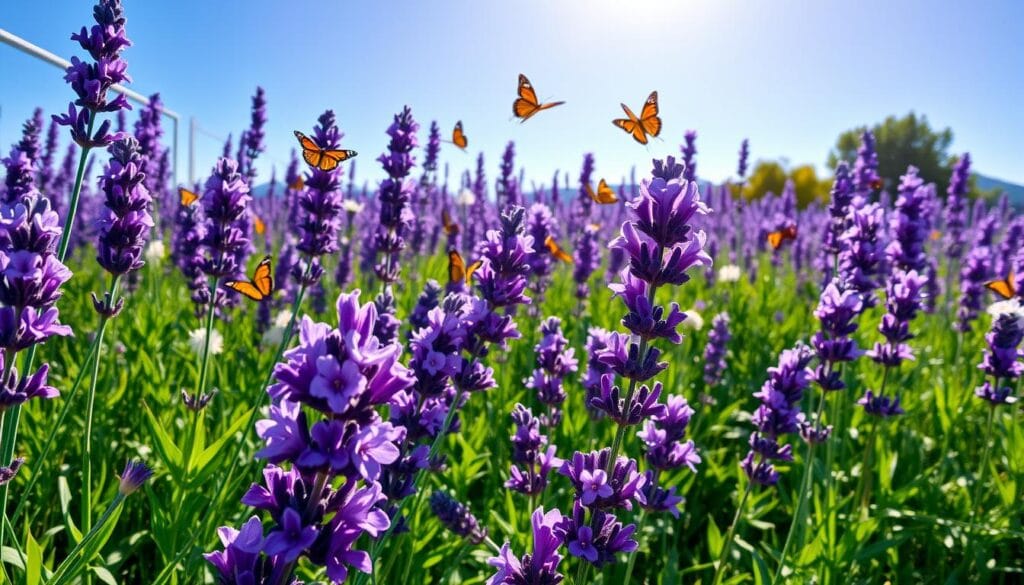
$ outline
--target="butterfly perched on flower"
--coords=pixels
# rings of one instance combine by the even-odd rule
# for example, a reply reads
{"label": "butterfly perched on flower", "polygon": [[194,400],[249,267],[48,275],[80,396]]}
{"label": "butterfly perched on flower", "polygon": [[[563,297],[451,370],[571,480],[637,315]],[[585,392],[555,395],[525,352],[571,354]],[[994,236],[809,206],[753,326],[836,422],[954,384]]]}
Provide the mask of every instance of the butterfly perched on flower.
{"label": "butterfly perched on flower", "polygon": [[632,135],[635,140],[641,144],[648,144],[648,136],[657,137],[660,133],[662,126],[662,122],[659,116],[658,95],[657,91],[653,91],[644,103],[639,117],[627,106],[623,103],[620,104],[628,117],[627,119],[614,119],[611,123]]}
{"label": "butterfly perched on flower", "polygon": [[273,293],[274,286],[270,256],[266,256],[260,261],[255,270],[251,279],[247,281],[230,280],[225,282],[224,286],[241,294],[255,301],[261,301],[269,297]]}
{"label": "butterfly perched on flower", "polygon": [[453,129],[451,143],[457,147],[465,151],[468,145],[468,139],[465,134],[463,129],[463,125],[461,121],[458,121]]}
{"label": "butterfly perched on flower", "polygon": [[544,103],[540,103],[531,82],[523,74],[519,74],[518,91],[518,97],[513,104],[513,112],[514,116],[524,122],[538,112],[564,104],[566,102],[562,101]]}
{"label": "butterfly perched on flower", "polygon": [[596,193],[589,183],[585,185],[585,190],[588,196],[596,203],[604,205],[617,203],[619,200],[615,193],[608,185],[605,179],[600,179]]}
{"label": "butterfly perched on flower", "polygon": [[446,235],[453,236],[458,234],[460,230],[459,224],[453,221],[450,214],[447,209],[442,211],[442,222],[444,231]]}
{"label": "butterfly perched on flower", "polygon": [[1015,274],[1011,271],[1006,278],[995,280],[985,283],[985,287],[1003,298],[1007,300],[1017,295],[1017,292],[1015,282]]}
{"label": "butterfly perched on flower", "polygon": [[773,250],[777,250],[788,240],[795,240],[797,236],[797,225],[790,225],[776,231],[770,232],[767,236],[767,241]]}
{"label": "butterfly perched on flower", "polygon": [[299,131],[293,131],[302,148],[302,154],[304,159],[310,166],[325,171],[330,171],[334,169],[342,162],[356,156],[357,152],[353,150],[333,149],[323,149],[313,140]]}
{"label": "butterfly perched on flower", "polygon": [[545,245],[551,254],[553,256],[557,259],[568,264],[573,264],[573,257],[560,247],[552,236],[548,235],[544,242]]}
{"label": "butterfly perched on flower", "polygon": [[179,188],[180,204],[185,207],[189,207],[199,200],[199,195],[192,191],[188,189],[183,188]]}
{"label": "butterfly perched on flower", "polygon": [[291,189],[296,191],[300,191],[305,188],[305,184],[303,176],[299,175],[288,187]]}
{"label": "butterfly perched on flower", "polygon": [[460,282],[471,283],[472,277],[475,272],[482,264],[482,260],[478,260],[467,266],[460,253],[456,250],[450,250],[448,254],[449,260],[448,270],[450,282]]}

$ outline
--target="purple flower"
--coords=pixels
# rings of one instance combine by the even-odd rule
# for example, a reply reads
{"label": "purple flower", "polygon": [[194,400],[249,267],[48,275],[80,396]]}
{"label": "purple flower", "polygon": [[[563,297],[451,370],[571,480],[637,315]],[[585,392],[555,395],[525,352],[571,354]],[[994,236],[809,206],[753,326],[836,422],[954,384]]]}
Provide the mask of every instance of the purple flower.
{"label": "purple flower", "polygon": [[560,511],[553,509],[545,513],[542,506],[534,511],[531,519],[533,538],[532,554],[526,554],[519,558],[514,556],[507,541],[502,547],[498,556],[488,559],[488,564],[496,568],[496,573],[487,581],[488,585],[557,585],[565,579],[558,571],[558,566],[563,557],[557,552],[563,541],[561,529],[564,519]]}
{"label": "purple flower", "polygon": [[375,248],[385,256],[375,268],[376,275],[385,283],[392,283],[397,281],[400,270],[398,263],[400,252],[405,248],[404,231],[413,217],[408,206],[414,187],[413,183],[407,179],[412,167],[415,166],[415,157],[410,153],[418,145],[416,134],[419,126],[414,119],[409,108],[405,107],[394,119],[387,131],[389,137],[388,150],[378,158],[388,176],[381,184],[379,190],[380,211],[379,220],[375,241]]}
{"label": "purple flower", "polygon": [[562,518],[555,528],[555,532],[567,545],[570,554],[588,561],[597,568],[615,562],[617,553],[636,551],[638,544],[632,537],[637,527],[631,524],[625,526],[612,514],[603,510],[593,510],[588,524],[586,520],[587,512],[578,500],[574,505],[573,514]]}
{"label": "purple flower", "polygon": [[696,465],[702,461],[692,440],[683,442],[687,426],[694,412],[683,396],[669,395],[664,412],[656,415],[644,423],[643,428],[637,435],[646,446],[646,459],[651,467],[658,470],[671,470],[687,466],[692,472],[696,472]]}
{"label": "purple flower", "polygon": [[1022,354],[1018,348],[1024,338],[1024,310],[1017,299],[995,303],[989,310],[993,317],[991,328],[985,337],[988,346],[978,367],[988,376],[992,378],[992,382],[986,381],[975,390],[975,394],[993,405],[1016,402],[1016,397],[1011,396],[1014,381],[1024,373],[1024,364],[1019,359]]}
{"label": "purple flower", "polygon": [[884,211],[878,204],[873,203],[852,208],[848,220],[849,224],[847,229],[841,237],[842,249],[839,255],[839,274],[844,290],[851,290],[860,294],[863,309],[873,307],[877,301],[874,292],[879,286],[877,279],[880,274],[884,248],[883,236],[884,228]]}
{"label": "purple flower", "polygon": [[684,134],[684,143],[681,147],[682,161],[684,166],[683,179],[690,182],[696,182],[696,162],[695,157],[697,150],[695,144],[698,133],[694,130],[687,130]]}
{"label": "purple flower", "polygon": [[434,491],[431,495],[429,500],[431,509],[445,527],[455,534],[465,539],[472,544],[477,545],[481,544],[487,537],[487,530],[481,526],[476,518],[466,506],[456,500],[445,491]]}
{"label": "purple flower", "polygon": [[257,86],[256,91],[252,98],[250,126],[244,133],[240,146],[245,149],[242,164],[243,172],[250,182],[256,177],[255,161],[265,148],[264,140],[265,134],[264,128],[267,122],[265,93],[262,87]]}
{"label": "purple flower", "polygon": [[552,408],[553,414],[564,401],[566,396],[562,381],[566,374],[577,371],[578,363],[574,356],[574,349],[570,347],[561,330],[561,320],[556,317],[549,317],[542,322],[540,327],[541,339],[534,348],[537,366],[530,377],[524,380],[524,385],[537,392],[538,400]]}
{"label": "purple flower", "polygon": [[914,337],[909,331],[909,324],[921,308],[922,292],[927,280],[915,271],[906,272],[898,271],[891,275],[887,288],[886,313],[882,318],[878,329],[885,339],[885,343],[877,343],[866,353],[870,358],[886,367],[898,366],[902,361],[914,359],[913,351],[905,342]]}
{"label": "purple flower", "polygon": [[945,215],[946,254],[953,260],[959,260],[964,252],[965,242],[965,229],[967,221],[966,198],[969,188],[969,181],[971,162],[970,153],[964,153],[954,166],[947,192]]}
{"label": "purple flower", "polygon": [[521,404],[516,404],[511,415],[517,429],[512,436],[513,451],[512,458],[513,464],[510,470],[510,478],[504,485],[510,489],[528,495],[540,494],[547,485],[550,471],[563,465],[564,461],[556,456],[556,447],[548,444],[547,436],[540,434],[540,419],[533,416],[532,412]]}
{"label": "purple flower", "polygon": [[886,255],[889,263],[895,268],[907,271],[914,271],[923,275],[927,268],[926,244],[931,230],[929,205],[934,196],[934,185],[925,186],[923,180],[919,178],[917,168],[910,166],[901,180],[894,214],[890,221],[890,229],[893,238],[886,248]]}
{"label": "purple flower", "polygon": [[[861,136],[861,144],[858,150],[858,156],[854,163],[852,181],[860,203],[863,203],[871,192],[879,190],[881,186],[881,181],[877,172],[878,164],[878,156],[875,150],[875,138],[870,130],[864,130]],[[863,206],[855,204],[857,208]]]}
{"label": "purple flower", "polygon": [[99,183],[105,197],[105,209],[98,221],[99,239],[97,247],[97,262],[113,276],[121,276],[139,269],[144,265],[142,255],[154,223],[148,211],[153,202],[145,185],[146,175],[141,172],[144,164],[139,144],[134,138],[129,137],[113,143],[109,148],[111,158]]}
{"label": "purple flower", "polygon": [[821,322],[821,330],[812,337],[812,343],[818,355],[819,363],[814,372],[814,379],[824,391],[842,390],[845,386],[835,365],[854,360],[862,354],[855,341],[849,336],[857,329],[856,318],[862,310],[863,305],[860,294],[853,290],[840,291],[835,280],[826,286],[821,295],[818,306],[813,313]]}
{"label": "purple flower", "polygon": [[598,226],[589,224],[580,229],[574,242],[573,259],[573,277],[576,284],[576,296],[581,302],[589,297],[589,289],[588,282],[591,276],[600,265],[601,259],[600,250],[597,243],[598,235]]}
{"label": "purple flower", "polygon": [[592,327],[588,330],[588,334],[585,346],[585,353],[587,357],[587,366],[581,382],[585,392],[585,405],[591,416],[598,415],[602,412],[591,406],[591,401],[600,396],[601,382],[603,375],[611,371],[610,367],[599,358],[599,353],[607,347],[611,333],[604,329],[597,327]]}
{"label": "purple flower", "polygon": [[242,268],[237,261],[238,252],[249,244],[245,235],[237,226],[238,221],[246,214],[248,206],[252,199],[249,193],[249,187],[238,170],[236,162],[230,159],[220,158],[215,166],[213,172],[206,182],[202,200],[203,211],[206,224],[203,237],[200,243],[204,255],[201,268],[208,277],[216,279],[234,278],[241,272]]}
{"label": "purple flower", "polygon": [[741,143],[741,147],[739,153],[739,159],[737,173],[742,183],[745,178],[748,170],[749,148],[749,139],[744,139]]}
{"label": "purple flower", "polygon": [[727,313],[723,312],[716,315],[712,320],[712,327],[704,353],[704,383],[710,387],[720,381],[726,369],[726,358],[728,350],[727,345],[731,338],[729,327],[730,318]]}
{"label": "purple flower", "polygon": [[269,533],[264,543],[263,550],[267,555],[280,558],[282,562],[289,563],[294,561],[308,548],[316,541],[319,531],[316,527],[303,525],[302,516],[295,510],[288,507],[281,516],[281,523],[279,527]]}
{"label": "purple flower", "polygon": [[905,412],[900,406],[900,399],[898,395],[893,397],[882,395],[877,395],[870,389],[866,391],[864,396],[857,401],[858,404],[864,407],[866,413],[884,418],[900,415]]}
{"label": "purple flower", "polygon": [[841,239],[847,228],[847,220],[853,197],[853,182],[850,176],[849,168],[846,162],[840,161],[835,170],[835,176],[832,188],[830,192],[829,213],[829,219],[823,239],[823,250],[836,258],[842,249]]}
{"label": "purple flower", "polygon": [[[298,194],[298,205],[301,217],[299,225],[300,240],[296,249],[309,257],[309,261],[316,264],[321,256],[334,253],[338,250],[338,239],[337,235],[341,225],[342,199],[340,191],[340,182],[343,172],[340,165],[329,171],[325,171],[319,168],[313,168],[304,184],[306,188]],[[313,138],[322,149],[339,149],[343,135],[337,127],[333,111],[327,110],[319,117],[313,133]]]}
{"label": "purple flower", "polygon": [[[514,186],[515,180],[513,177],[514,168],[515,146],[514,141],[509,141],[503,153],[499,169],[499,175],[496,186],[496,194],[495,201],[498,208],[502,210],[510,206],[518,206],[522,204],[518,200],[518,189]],[[478,193],[478,200],[482,195]]]}
{"label": "purple flower", "polygon": [[958,303],[957,320],[953,327],[958,331],[963,332],[970,331],[972,322],[976,320],[981,310],[985,295],[985,282],[991,279],[993,275],[991,262],[995,251],[987,246],[973,246],[967,253],[960,270],[960,295]]}
{"label": "purple flower", "polygon": [[623,457],[618,457],[609,475],[607,471],[609,468],[610,448],[588,453],[575,452],[570,460],[564,461],[558,472],[569,478],[575,489],[579,500],[586,506],[593,509],[606,509],[619,507],[632,511],[632,500],[638,500],[638,494],[645,482],[645,477],[637,472],[637,461]]}
{"label": "purple flower", "polygon": [[141,488],[154,472],[142,462],[134,460],[129,460],[126,464],[124,469],[118,478],[120,479],[118,489],[120,495],[127,496]]}

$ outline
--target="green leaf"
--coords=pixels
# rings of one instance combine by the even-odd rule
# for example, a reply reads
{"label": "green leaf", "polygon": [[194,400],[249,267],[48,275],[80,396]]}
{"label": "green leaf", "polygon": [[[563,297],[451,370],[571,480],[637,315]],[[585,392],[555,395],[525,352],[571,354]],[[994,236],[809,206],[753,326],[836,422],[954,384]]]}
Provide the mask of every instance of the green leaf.
{"label": "green leaf", "polygon": [[712,558],[718,558],[721,553],[723,545],[723,537],[712,516],[708,515],[708,522],[707,535],[709,552]]}
{"label": "green leaf", "polygon": [[143,401],[143,406],[146,422],[155,443],[154,447],[159,457],[169,469],[175,480],[180,481],[182,478],[182,455],[180,450],[168,434],[150,409],[147,403]]}
{"label": "green leaf", "polygon": [[199,453],[199,450],[193,455],[194,469],[200,470],[197,473],[201,474],[206,468],[223,450],[229,439],[233,438],[243,425],[248,421],[252,414],[252,408],[237,416],[232,425],[215,441]]}
{"label": "green leaf", "polygon": [[66,477],[62,475],[58,477],[57,481],[59,502],[64,524],[72,540],[72,545],[77,545],[82,539],[82,534],[76,525],[73,516],[70,511],[70,504],[73,499],[70,490]]}
{"label": "green leaf", "polygon": [[39,545],[33,537],[30,531],[26,531],[25,549],[27,566],[25,580],[25,585],[37,585],[41,582],[42,574],[42,551]]}
{"label": "green leaf", "polygon": [[89,568],[96,576],[101,581],[109,585],[117,585],[117,581],[113,574],[106,568],[99,566],[94,566]]}

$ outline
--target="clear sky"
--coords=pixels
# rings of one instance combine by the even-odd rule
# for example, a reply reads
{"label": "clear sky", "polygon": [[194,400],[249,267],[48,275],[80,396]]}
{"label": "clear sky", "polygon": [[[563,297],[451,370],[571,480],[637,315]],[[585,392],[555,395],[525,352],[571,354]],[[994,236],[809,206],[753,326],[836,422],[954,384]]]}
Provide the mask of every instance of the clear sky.
{"label": "clear sky", "polygon": [[[264,180],[272,163],[282,170],[294,141],[291,129],[310,130],[323,109],[334,108],[345,135],[344,146],[360,151],[357,180],[377,180],[382,173],[374,159],[386,146],[385,130],[395,112],[408,103],[421,124],[422,144],[430,121],[437,119],[446,134],[460,118],[470,139],[471,156],[446,147],[441,154],[456,176],[484,150],[489,178],[494,178],[503,144],[516,141],[518,166],[525,166],[528,178],[547,183],[556,167],[577,176],[582,153],[595,153],[598,174],[616,182],[633,165],[646,170],[651,157],[677,153],[685,129],[698,130],[698,175],[717,181],[733,175],[739,141],[749,136],[753,156],[822,166],[840,131],[913,110],[955,131],[954,151],[971,150],[978,172],[1024,184],[1024,44],[1020,37],[1024,2],[989,3],[865,0],[850,2],[631,0],[402,1],[342,2],[337,0],[157,1],[125,0],[129,36],[136,44],[125,52],[137,92],[161,92],[168,107],[196,119],[210,134],[235,136],[248,125],[250,97],[258,83],[267,89],[269,150],[259,166]],[[5,153],[21,123],[37,104],[51,112],[65,108],[70,95],[58,70],[0,44],[0,145]],[[84,0],[6,0],[0,11],[0,26],[64,57],[82,53],[68,35],[91,20],[91,2]],[[645,149],[609,122],[620,115],[619,101],[637,109],[650,91],[660,91],[664,138]],[[541,113],[523,125],[510,120],[517,73],[527,73],[541,97],[568,101],[565,106]],[[201,135],[196,148],[198,173],[206,174],[220,149],[219,141]],[[182,152],[179,177],[186,177],[187,156]]]}

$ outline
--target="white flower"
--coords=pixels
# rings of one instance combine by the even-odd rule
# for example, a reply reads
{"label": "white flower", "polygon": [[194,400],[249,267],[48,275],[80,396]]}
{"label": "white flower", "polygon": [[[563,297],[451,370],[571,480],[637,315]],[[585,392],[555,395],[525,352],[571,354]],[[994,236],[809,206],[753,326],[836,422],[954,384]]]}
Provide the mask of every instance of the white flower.
{"label": "white flower", "polygon": [[291,318],[291,312],[283,309],[275,316],[271,327],[263,334],[262,341],[264,345],[269,346],[279,345],[283,339],[285,330]]}
{"label": "white flower", "polygon": [[995,302],[988,307],[987,311],[994,319],[998,319],[1002,315],[1016,315],[1019,327],[1024,327],[1024,306],[1022,306],[1017,298],[1010,298],[1012,299]]}
{"label": "white flower", "polygon": [[699,313],[693,310],[684,311],[686,318],[682,323],[683,326],[697,331],[701,330],[704,325],[704,319]]}
{"label": "white flower", "polygon": [[471,190],[467,188],[463,188],[458,194],[456,198],[456,202],[460,205],[465,206],[473,205],[475,203],[476,199],[475,193]]}
{"label": "white flower", "polygon": [[157,264],[161,263],[166,253],[166,249],[162,240],[158,239],[149,242],[145,250],[144,256],[147,263],[153,264]]}
{"label": "white flower", "polygon": [[741,275],[740,267],[734,264],[730,264],[723,266],[719,269],[718,276],[719,281],[724,282],[735,282],[739,280]]}
{"label": "white flower", "polygon": [[365,204],[355,200],[351,199],[345,199],[343,202],[343,206],[344,210],[350,213],[355,214],[361,212],[364,208]]}
{"label": "white flower", "polygon": [[[190,331],[189,336],[189,346],[192,351],[201,357],[204,350],[206,338],[204,327]],[[223,336],[215,329],[211,331],[210,342],[210,355],[217,355],[223,353]]]}

